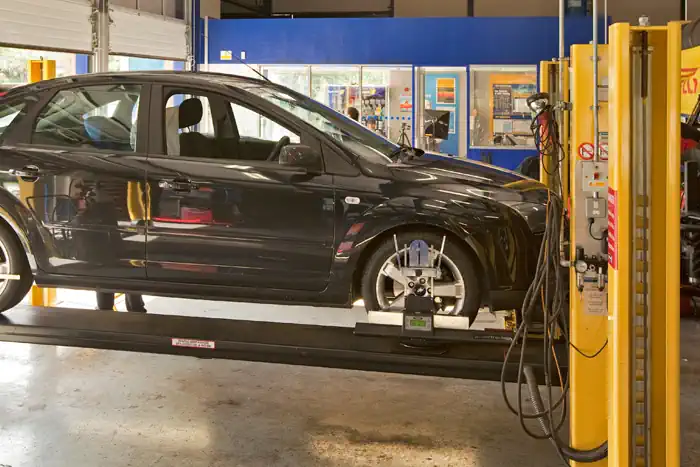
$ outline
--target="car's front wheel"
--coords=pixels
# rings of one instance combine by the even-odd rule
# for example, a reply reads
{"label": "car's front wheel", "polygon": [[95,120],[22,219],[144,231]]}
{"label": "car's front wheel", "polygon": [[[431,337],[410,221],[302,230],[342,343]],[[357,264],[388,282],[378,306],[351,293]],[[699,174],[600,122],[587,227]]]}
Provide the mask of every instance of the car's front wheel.
{"label": "car's front wheel", "polygon": [[[362,294],[367,311],[391,311],[400,312],[404,310],[406,294],[432,295],[438,313],[443,314],[467,316],[473,324],[481,304],[482,288],[477,266],[462,246],[449,239],[446,240],[441,259],[437,259],[444,239],[441,235],[431,232],[414,232],[398,233],[395,240],[393,236],[386,239],[376,248],[366,264],[362,282]],[[406,257],[411,243],[417,240],[425,242],[430,248],[430,263],[437,272],[434,278],[427,274],[418,276],[407,271]]]}
{"label": "car's front wheel", "polygon": [[26,295],[29,291],[33,282],[33,278],[24,250],[21,245],[15,234],[5,225],[0,224],[0,275],[0,312],[3,312],[17,305]]}

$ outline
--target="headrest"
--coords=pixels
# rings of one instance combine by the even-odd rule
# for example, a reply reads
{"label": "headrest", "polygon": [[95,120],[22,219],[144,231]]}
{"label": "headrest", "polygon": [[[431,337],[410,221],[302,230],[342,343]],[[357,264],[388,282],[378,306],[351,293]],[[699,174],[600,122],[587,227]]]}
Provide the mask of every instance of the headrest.
{"label": "headrest", "polygon": [[203,115],[203,109],[201,101],[196,98],[189,98],[182,102],[179,107],[179,128],[181,129],[190,127],[200,123]]}

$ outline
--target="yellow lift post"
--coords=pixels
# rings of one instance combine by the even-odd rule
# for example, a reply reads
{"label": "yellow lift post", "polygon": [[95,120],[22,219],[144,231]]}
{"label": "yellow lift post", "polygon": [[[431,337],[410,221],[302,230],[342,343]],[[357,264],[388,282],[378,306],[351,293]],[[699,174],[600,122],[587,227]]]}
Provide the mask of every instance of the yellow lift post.
{"label": "yellow lift post", "polygon": [[[575,262],[570,271],[570,340],[573,345],[569,357],[570,379],[570,434],[572,446],[578,449],[593,449],[607,439],[607,392],[606,379],[607,357],[607,301],[606,281],[599,265],[605,264],[604,231],[607,227],[607,195],[608,181],[607,132],[608,114],[606,89],[607,81],[607,46],[599,45],[597,50],[599,69],[597,83],[599,90],[599,147],[595,148],[593,67],[594,47],[589,44],[572,46],[570,54],[571,68],[571,138],[570,143],[571,205],[569,229],[570,233],[570,258],[583,260],[588,266],[586,271],[577,270]],[[586,465],[605,466],[604,460]],[[573,461],[571,465],[584,465]],[[581,248],[585,256],[581,258]]]}
{"label": "yellow lift post", "polygon": [[[55,78],[56,74],[56,62],[53,60],[31,60],[28,62],[29,82],[32,83]],[[33,285],[30,292],[30,304],[36,306],[51,306],[55,305],[56,299],[56,289],[50,288],[43,288]],[[18,179],[20,187],[20,192],[23,199],[33,196],[34,184],[28,182],[24,182]]]}
{"label": "yellow lift post", "polygon": [[680,464],[679,385],[680,217],[680,88],[681,22],[662,27],[633,27],[628,24],[614,24],[610,30],[609,107],[610,119],[609,256],[609,304],[608,429],[609,449],[608,466],[654,466],[676,467]]}

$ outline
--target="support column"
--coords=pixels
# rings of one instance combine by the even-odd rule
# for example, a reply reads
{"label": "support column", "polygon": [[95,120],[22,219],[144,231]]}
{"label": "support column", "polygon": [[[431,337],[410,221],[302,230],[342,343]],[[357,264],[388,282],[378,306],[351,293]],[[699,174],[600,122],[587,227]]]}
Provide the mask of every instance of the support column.
{"label": "support column", "polygon": [[110,53],[109,38],[110,19],[109,12],[109,0],[93,0],[93,9],[91,18],[93,35],[92,48],[93,51],[91,59],[91,72],[96,73],[109,72],[109,51]]}
{"label": "support column", "polygon": [[[570,418],[571,444],[578,449],[592,449],[602,444],[607,438],[607,391],[606,377],[608,350],[606,346],[607,332],[606,286],[604,276],[605,257],[602,243],[607,222],[606,213],[606,199],[608,184],[607,140],[601,151],[595,149],[593,69],[594,60],[594,46],[588,44],[571,46],[571,134],[570,169],[571,179],[570,256],[577,266],[585,263],[587,271],[581,272],[575,267],[570,269],[570,339],[573,346],[569,352],[571,414]],[[607,45],[598,47],[599,76],[598,85],[603,84],[607,77]],[[601,96],[599,115],[600,131],[607,133],[608,114],[606,96]],[[576,466],[591,465],[599,467],[611,464],[604,460],[591,464],[571,463]]]}

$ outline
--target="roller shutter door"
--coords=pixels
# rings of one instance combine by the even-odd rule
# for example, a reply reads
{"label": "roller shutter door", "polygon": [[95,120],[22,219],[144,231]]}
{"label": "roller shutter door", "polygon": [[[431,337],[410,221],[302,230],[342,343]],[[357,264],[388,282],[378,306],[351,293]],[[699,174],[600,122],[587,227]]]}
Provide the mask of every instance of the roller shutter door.
{"label": "roller shutter door", "polygon": [[184,21],[122,8],[112,7],[111,15],[112,23],[110,30],[110,50],[112,54],[176,60],[185,60],[187,48],[186,25]]}
{"label": "roller shutter door", "polygon": [[87,0],[0,0],[0,43],[4,46],[89,53],[91,49],[92,29],[90,21],[91,7]]}

